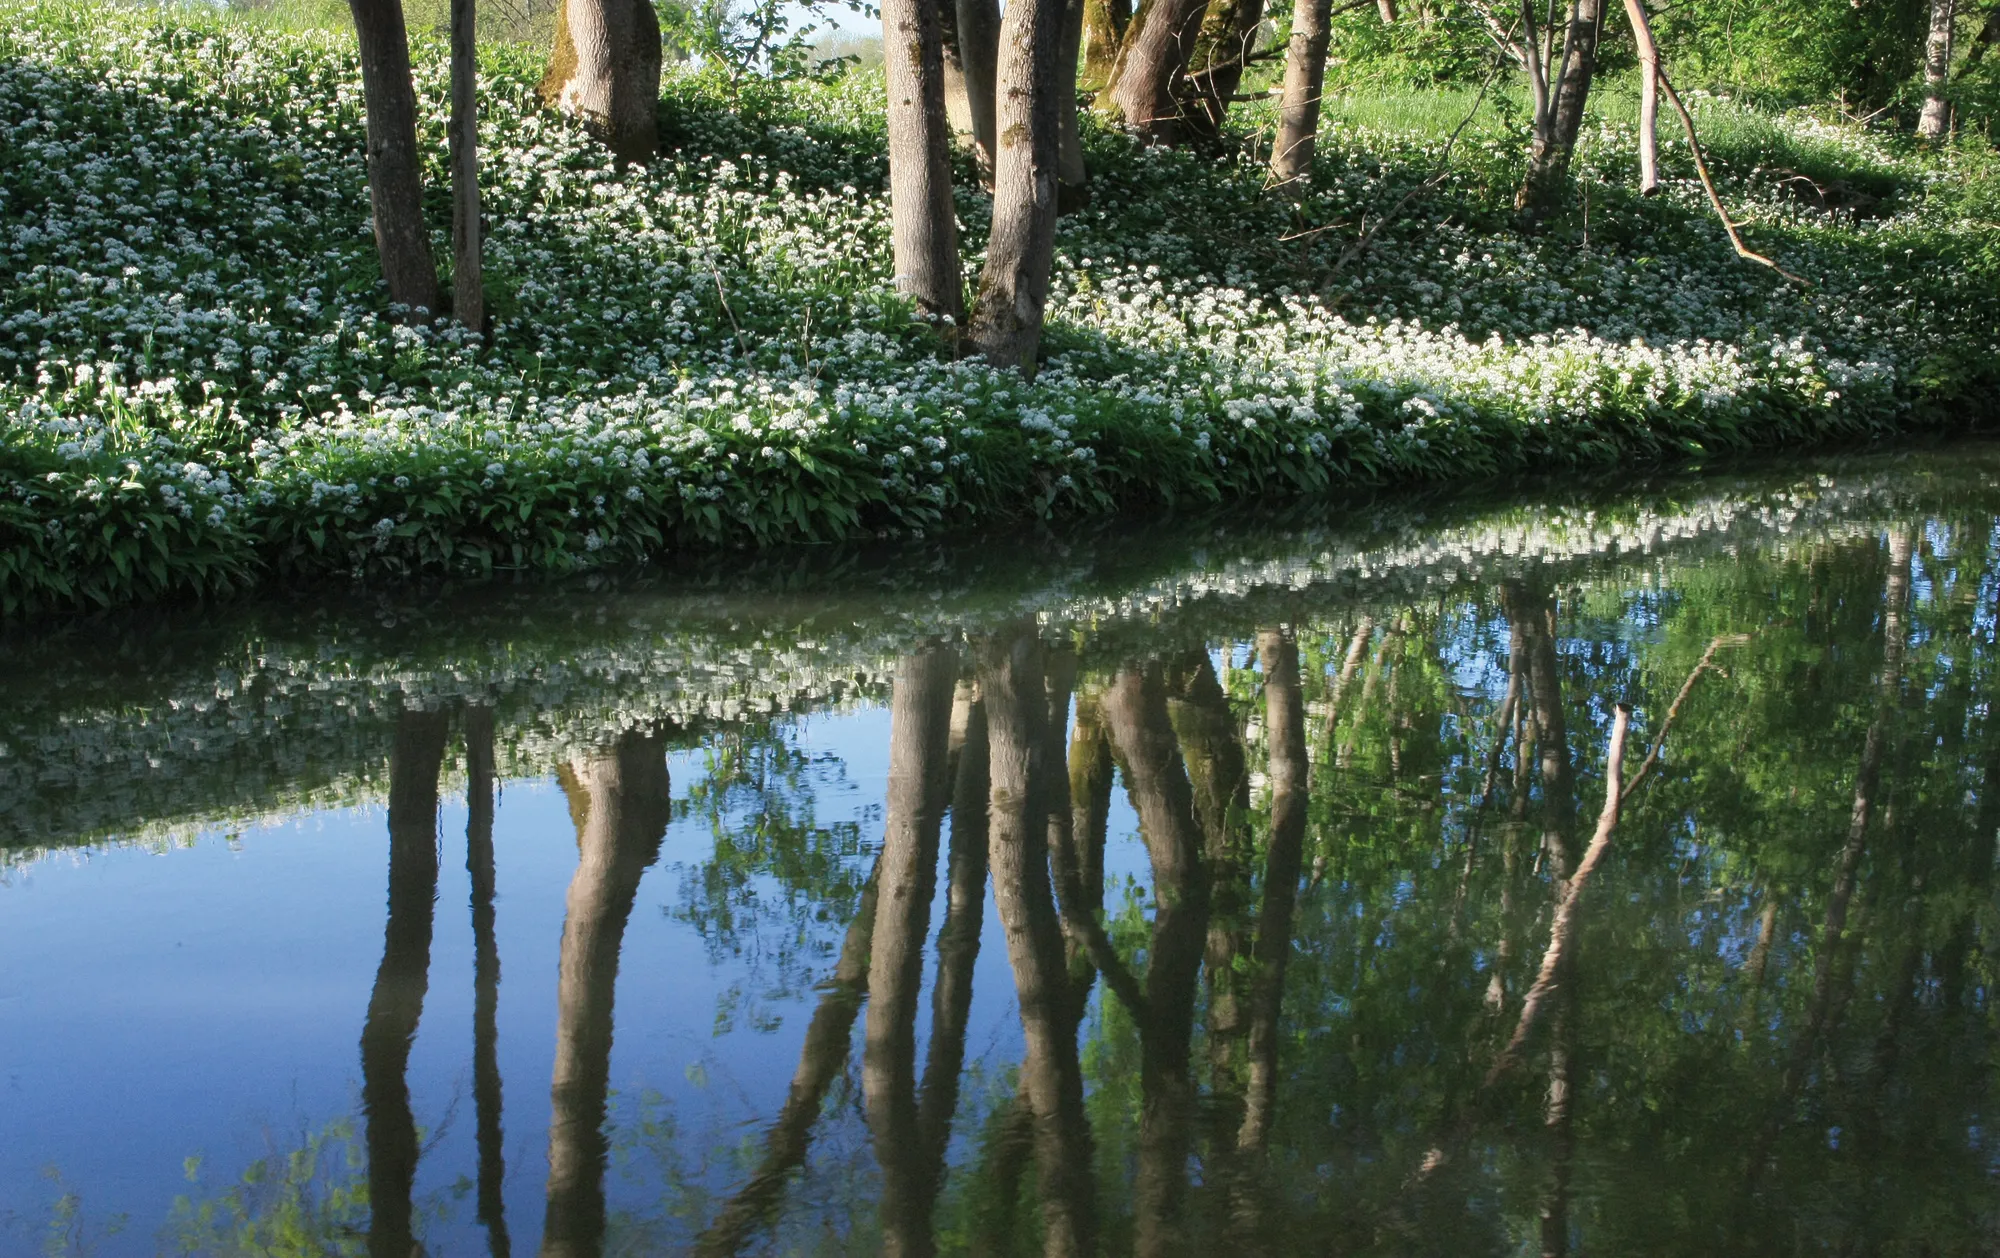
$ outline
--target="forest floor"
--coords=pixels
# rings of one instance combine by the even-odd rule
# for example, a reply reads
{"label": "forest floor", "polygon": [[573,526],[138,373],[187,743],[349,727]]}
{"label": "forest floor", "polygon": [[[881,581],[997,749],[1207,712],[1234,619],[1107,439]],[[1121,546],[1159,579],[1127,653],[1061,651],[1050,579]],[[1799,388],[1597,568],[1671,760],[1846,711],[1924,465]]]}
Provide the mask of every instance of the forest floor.
{"label": "forest floor", "polygon": [[[482,50],[489,331],[401,325],[384,305],[367,217],[359,75],[349,39],[192,11],[0,0],[0,611],[100,603],[319,575],[550,569],[633,562],[686,548],[999,525],[1021,519],[1335,492],[1349,486],[1709,456],[1978,423],[1999,397],[2000,163],[1980,139],[1937,148],[1812,111],[1764,113],[1709,96],[1696,103],[1723,198],[1752,241],[1807,284],[1736,259],[1700,190],[1685,141],[1665,136],[1665,195],[1639,198],[1630,101],[1608,92],[1580,147],[1573,209],[1537,234],[1523,234],[1511,210],[1524,141],[1505,98],[1443,93],[1333,98],[1308,199],[1297,208],[1264,189],[1268,118],[1249,111],[1229,154],[1145,150],[1108,128],[1087,129],[1092,202],[1062,222],[1042,368],[1032,383],[959,356],[892,291],[880,80],[778,84],[669,72],[661,109],[667,152],[649,169],[627,172],[533,97],[541,54],[509,45]],[[417,72],[438,253],[448,258],[442,46],[419,41]],[[968,284],[981,262],[989,208],[961,154],[957,195]]]}

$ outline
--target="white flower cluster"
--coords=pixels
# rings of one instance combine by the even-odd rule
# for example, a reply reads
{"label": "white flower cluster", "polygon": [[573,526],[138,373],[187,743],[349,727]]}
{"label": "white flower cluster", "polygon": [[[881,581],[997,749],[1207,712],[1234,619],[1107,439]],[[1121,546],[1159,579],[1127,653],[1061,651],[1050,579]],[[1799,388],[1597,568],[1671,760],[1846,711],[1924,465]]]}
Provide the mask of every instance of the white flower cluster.
{"label": "white flower cluster", "polygon": [[[1163,202],[1239,195],[1244,176],[1185,154],[1115,153],[1099,172],[1096,209],[1063,221],[1044,368],[1034,383],[943,355],[891,287],[877,89],[864,82],[763,89],[762,114],[693,80],[668,84],[681,155],[630,172],[534,99],[531,51],[489,49],[481,137],[493,322],[483,337],[451,322],[405,327],[381,307],[364,180],[360,89],[351,47],[330,35],[274,35],[187,11],[76,7],[0,2],[0,428],[0,496],[42,523],[49,567],[98,562],[87,538],[164,526],[300,568],[511,566],[573,567],[658,553],[681,542],[918,529],[977,512],[1094,508],[1137,496],[1220,497],[1291,480],[1301,488],[1789,440],[1893,424],[1915,390],[1913,369],[1956,289],[1889,284],[1831,245],[1828,214],[1783,202],[1821,283],[1804,299],[1714,248],[1565,257],[1556,243],[1441,223],[1419,248],[1386,245],[1312,295],[1273,282],[1275,263],[1216,256]],[[1315,195],[1332,208],[1382,195],[1379,154],[1421,170],[1438,143],[1358,134],[1330,139]],[[423,139],[442,181],[443,60],[418,45]],[[1854,147],[1853,160],[1888,161],[1846,132],[1801,118],[1798,142]],[[986,206],[961,188],[970,279]],[[1921,206],[1847,235],[1915,230]],[[1629,137],[1607,128],[1585,162],[1609,162]]]}

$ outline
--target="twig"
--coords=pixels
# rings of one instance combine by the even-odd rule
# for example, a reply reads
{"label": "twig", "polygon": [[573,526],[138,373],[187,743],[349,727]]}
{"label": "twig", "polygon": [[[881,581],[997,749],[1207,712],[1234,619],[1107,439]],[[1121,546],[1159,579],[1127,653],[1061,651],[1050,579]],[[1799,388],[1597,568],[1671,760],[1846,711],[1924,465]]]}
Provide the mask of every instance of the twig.
{"label": "twig", "polygon": [[724,284],[718,268],[711,262],[711,272],[714,277],[720,303],[723,310],[730,322],[740,349],[747,358],[750,352],[742,330],[727,300]]}
{"label": "twig", "polygon": [[1378,217],[1373,225],[1367,225],[1365,215],[1363,232],[1336,260],[1329,277],[1337,276],[1348,263],[1363,253],[1386,223],[1397,218],[1408,204],[1418,196],[1432,191],[1448,177],[1451,155],[1463,132],[1476,116],[1501,67],[1496,61],[1483,82],[1471,108],[1450,135],[1433,174],[1404,194],[1386,215]]}

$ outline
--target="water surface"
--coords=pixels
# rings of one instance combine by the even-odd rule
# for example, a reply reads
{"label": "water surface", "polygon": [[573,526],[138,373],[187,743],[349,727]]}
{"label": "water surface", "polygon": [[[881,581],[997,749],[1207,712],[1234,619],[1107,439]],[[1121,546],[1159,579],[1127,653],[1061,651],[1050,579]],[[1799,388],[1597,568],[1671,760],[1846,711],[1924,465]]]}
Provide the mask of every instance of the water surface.
{"label": "water surface", "polygon": [[2000,1244],[1994,1136],[2000,653],[2000,449],[1978,446],[1450,506],[1414,499],[1331,514],[972,546],[790,554],[673,575],[425,593],[344,590],[286,601],[15,628],[0,653],[0,1253],[396,1255],[728,1253],[1242,1254],[1986,1254]]}

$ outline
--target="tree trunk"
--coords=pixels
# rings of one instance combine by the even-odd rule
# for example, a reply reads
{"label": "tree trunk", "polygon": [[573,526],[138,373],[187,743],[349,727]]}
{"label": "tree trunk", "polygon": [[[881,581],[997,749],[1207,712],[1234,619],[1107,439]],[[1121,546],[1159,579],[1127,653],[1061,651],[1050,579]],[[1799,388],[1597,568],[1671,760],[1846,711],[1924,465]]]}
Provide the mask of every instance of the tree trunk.
{"label": "tree trunk", "polygon": [[1641,89],[1639,124],[1639,154],[1642,196],[1656,195],[1660,189],[1657,158],[1657,126],[1660,84],[1660,59],[1658,45],[1653,36],[1643,0],[1625,0],[1626,11],[1633,31],[1640,63]]}
{"label": "tree trunk", "polygon": [[468,773],[467,865],[471,890],[470,904],[474,941],[474,1036],[473,1077],[478,1165],[477,1217],[487,1231],[490,1258],[508,1258],[511,1248],[504,1215],[505,1170],[501,1074],[497,1054],[497,1003],[500,967],[495,928],[495,870],[493,831],[495,801],[494,746],[494,711],[489,705],[473,705],[466,709],[465,721]]}
{"label": "tree trunk", "polygon": [[[1075,1034],[1063,1035],[1069,982],[1065,967],[1063,936],[1049,879],[1046,802],[1049,792],[1046,778],[1056,768],[1046,763],[1042,648],[1031,624],[979,645],[979,681],[987,709],[990,752],[989,854],[995,903],[1002,922],[1015,983],[1025,1045],[1020,1075],[1032,1117],[1044,1231],[1044,1253],[1050,1258],[1076,1258],[1095,1253],[1095,1197],[1090,1134],[1083,1107],[1083,1086]],[[1035,0],[1013,0],[1013,5],[1026,8]]]}
{"label": "tree trunk", "polygon": [[1206,6],[1203,0],[1143,0],[1124,36],[1104,95],[1109,113],[1148,142],[1173,145],[1184,137],[1177,92],[1194,52]]}
{"label": "tree trunk", "polygon": [[[1528,170],[1516,200],[1516,208],[1530,221],[1540,221],[1559,209],[1566,194],[1570,164],[1595,69],[1595,51],[1600,32],[1603,0],[1573,0],[1559,51],[1553,64],[1544,63],[1543,82],[1549,85],[1537,101]],[[1530,57],[1540,55],[1530,42],[1527,46]]]}
{"label": "tree trunk", "polygon": [[983,182],[991,189],[995,180],[998,92],[998,66],[1002,21],[998,0],[955,0],[956,27],[975,157]]}
{"label": "tree trunk", "polygon": [[388,902],[383,955],[373,987],[361,1040],[362,1088],[370,1213],[367,1248],[371,1258],[409,1258],[417,1249],[412,1208],[412,1191],[420,1150],[407,1084],[407,1064],[426,996],[438,875],[437,838],[438,785],[448,728],[444,713],[406,710],[399,716],[391,755],[388,826],[390,842]]}
{"label": "tree trunk", "polygon": [[554,49],[539,91],[545,102],[580,120],[622,161],[649,162],[658,150],[657,115],[662,56],[660,29],[650,0],[563,0],[556,22]]}
{"label": "tree trunk", "polygon": [[1917,128],[1919,137],[1932,140],[1942,140],[1949,132],[1950,106],[1945,96],[1948,83],[1955,22],[1955,0],[1930,0],[1930,18],[1924,58],[1925,98]]}
{"label": "tree trunk", "polygon": [[1057,84],[1059,140],[1058,151],[1058,213],[1067,214],[1089,203],[1088,175],[1081,146],[1078,113],[1078,83],[1085,0],[1066,0]]}
{"label": "tree trunk", "polygon": [[416,104],[405,23],[400,0],[349,0],[359,45],[366,113],[367,172],[375,238],[391,303],[406,308],[405,317],[413,322],[427,322],[438,306],[437,273],[422,212],[421,162],[416,137]]}
{"label": "tree trunk", "polygon": [[924,1258],[933,1253],[925,1148],[921,1139],[916,1088],[915,1021],[923,974],[923,954],[935,884],[940,832],[949,783],[946,776],[952,699],[957,663],[953,653],[935,649],[900,659],[893,688],[885,833],[878,868],[877,903],[871,944],[862,1078],[865,1109],[882,1178],[878,1204],[882,1254]]}
{"label": "tree trunk", "polygon": [[886,65],[887,121],[895,283],[930,318],[963,319],[962,286],[949,163],[950,125],[946,112],[940,0],[883,0],[882,13]]}
{"label": "tree trunk", "polygon": [[453,199],[454,318],[473,331],[484,331],[481,225],[481,200],[478,179],[477,132],[478,128],[475,0],[451,0],[451,108],[449,136]]}
{"label": "tree trunk", "polygon": [[1232,99],[1238,91],[1263,18],[1265,0],[1214,0],[1206,12],[1183,84],[1181,113],[1187,127],[1202,140],[1219,140]]}
{"label": "tree trunk", "polygon": [[1303,192],[1312,163],[1321,108],[1325,65],[1330,35],[1330,0],[1298,0],[1288,47],[1277,132],[1272,155],[1270,180],[1274,187],[1296,195]]}
{"label": "tree trunk", "polygon": [[567,766],[560,774],[577,834],[579,863],[568,890],[559,964],[556,1049],[552,1074],[546,1209],[541,1250],[543,1258],[594,1258],[602,1251],[606,1220],[604,1178],[608,1148],[605,1125],[616,980],[623,938],[642,876],[656,858],[670,819],[670,789],[664,746],[657,737],[628,733],[609,751]]}
{"label": "tree trunk", "polygon": [[1131,14],[1129,0],[1083,0],[1082,7],[1080,41],[1080,85],[1088,90],[1098,93],[1108,85]]}
{"label": "tree trunk", "polygon": [[998,81],[1005,86],[998,100],[994,211],[987,258],[971,329],[972,342],[994,367],[1018,367],[1032,377],[1050,284],[1059,179],[1061,42],[1066,8],[1065,0],[1016,0],[1008,6],[1002,25]]}

